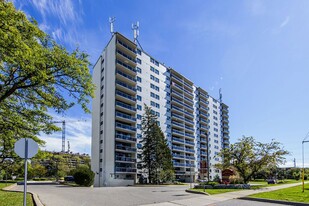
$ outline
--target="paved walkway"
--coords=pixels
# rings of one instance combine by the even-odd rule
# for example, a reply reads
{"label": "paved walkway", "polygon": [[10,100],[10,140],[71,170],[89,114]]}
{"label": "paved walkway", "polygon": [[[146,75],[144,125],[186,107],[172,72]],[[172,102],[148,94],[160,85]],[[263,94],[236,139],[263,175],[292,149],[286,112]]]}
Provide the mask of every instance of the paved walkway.
{"label": "paved walkway", "polygon": [[216,203],[225,201],[235,199],[246,196],[259,193],[272,191],[291,187],[301,185],[301,183],[294,183],[292,184],[286,184],[277,186],[267,187],[255,190],[244,190],[213,195],[208,196],[204,195],[198,196],[200,197],[195,197],[187,199],[176,200],[172,201],[159,203],[155,204],[147,204],[143,206],[176,206],[174,205],[180,206],[178,205],[185,206],[190,206],[194,205],[195,206],[199,206],[212,205]]}

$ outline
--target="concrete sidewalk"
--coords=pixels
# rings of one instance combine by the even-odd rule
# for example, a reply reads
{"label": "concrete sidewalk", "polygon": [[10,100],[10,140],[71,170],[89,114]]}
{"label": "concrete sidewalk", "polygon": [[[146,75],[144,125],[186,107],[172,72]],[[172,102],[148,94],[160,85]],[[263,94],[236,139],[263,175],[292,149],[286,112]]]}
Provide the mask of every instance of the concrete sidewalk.
{"label": "concrete sidewalk", "polygon": [[177,200],[166,202],[154,204],[148,204],[143,206],[180,206],[178,205],[187,206],[193,206],[191,205],[198,206],[202,206],[214,204],[220,202],[239,198],[254,194],[265,192],[269,192],[272,191],[291,187],[301,185],[301,183],[294,183],[292,184],[288,184],[263,188],[255,190],[243,190],[232,192],[225,193],[214,195],[207,196],[201,194],[201,196],[187,199]]}

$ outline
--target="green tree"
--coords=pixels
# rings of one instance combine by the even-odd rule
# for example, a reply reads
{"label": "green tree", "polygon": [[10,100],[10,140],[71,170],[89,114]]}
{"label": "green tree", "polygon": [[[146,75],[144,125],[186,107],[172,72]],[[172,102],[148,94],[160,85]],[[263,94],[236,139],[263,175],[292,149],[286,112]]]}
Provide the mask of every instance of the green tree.
{"label": "green tree", "polygon": [[245,183],[248,183],[255,174],[263,169],[263,168],[272,167],[275,165],[283,164],[285,161],[285,155],[289,154],[289,152],[283,149],[280,143],[272,140],[270,143],[264,143],[258,142],[252,137],[244,137],[240,139],[235,143],[230,145],[230,147],[222,150],[219,155],[223,157],[223,161],[221,164],[217,164],[216,167],[220,169],[231,168],[235,168],[243,179]]}
{"label": "green tree", "polygon": [[52,123],[52,116],[46,111],[54,111],[58,113],[62,113],[77,103],[82,107],[85,112],[89,112],[87,106],[89,99],[93,94],[94,86],[91,82],[91,77],[88,66],[90,65],[87,54],[76,49],[70,52],[58,44],[42,31],[39,28],[37,23],[34,19],[28,20],[24,13],[16,10],[13,4],[4,0],[0,0],[0,110],[0,165],[6,158],[15,157],[13,150],[14,143],[20,138],[26,137],[31,138],[41,144],[45,143],[37,137],[41,131],[42,132],[49,134],[60,129]]}
{"label": "green tree", "polygon": [[[144,104],[145,109],[145,113],[142,119],[142,127],[143,137],[142,144],[143,142],[142,153],[142,168],[146,169],[148,173],[148,177],[149,183],[158,183],[163,181],[172,179],[174,175],[173,176],[174,171],[172,161],[172,156],[166,140],[163,133],[157,123],[157,116],[152,112],[151,108]],[[161,172],[166,171],[168,172]]]}

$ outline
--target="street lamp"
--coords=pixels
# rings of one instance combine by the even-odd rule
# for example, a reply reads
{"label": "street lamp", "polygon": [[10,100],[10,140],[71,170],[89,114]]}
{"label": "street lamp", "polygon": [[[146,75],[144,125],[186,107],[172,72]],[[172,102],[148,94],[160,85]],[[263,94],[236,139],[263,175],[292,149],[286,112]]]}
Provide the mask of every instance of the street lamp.
{"label": "street lamp", "polygon": [[302,192],[304,192],[304,175],[305,171],[304,166],[304,143],[308,143],[309,141],[307,140],[308,141],[303,140],[302,143],[302,161],[303,165],[302,172]]}

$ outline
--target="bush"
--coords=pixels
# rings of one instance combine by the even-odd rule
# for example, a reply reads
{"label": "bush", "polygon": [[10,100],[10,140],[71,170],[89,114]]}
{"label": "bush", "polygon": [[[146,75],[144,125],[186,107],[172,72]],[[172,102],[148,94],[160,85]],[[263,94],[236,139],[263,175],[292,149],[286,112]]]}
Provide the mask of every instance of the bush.
{"label": "bush", "polygon": [[95,175],[89,168],[85,166],[81,166],[74,170],[73,175],[75,183],[82,186],[88,186],[88,187],[92,185],[94,181],[94,177]]}
{"label": "bush", "polygon": [[213,181],[219,183],[221,182],[221,180],[218,174],[214,177]]}

